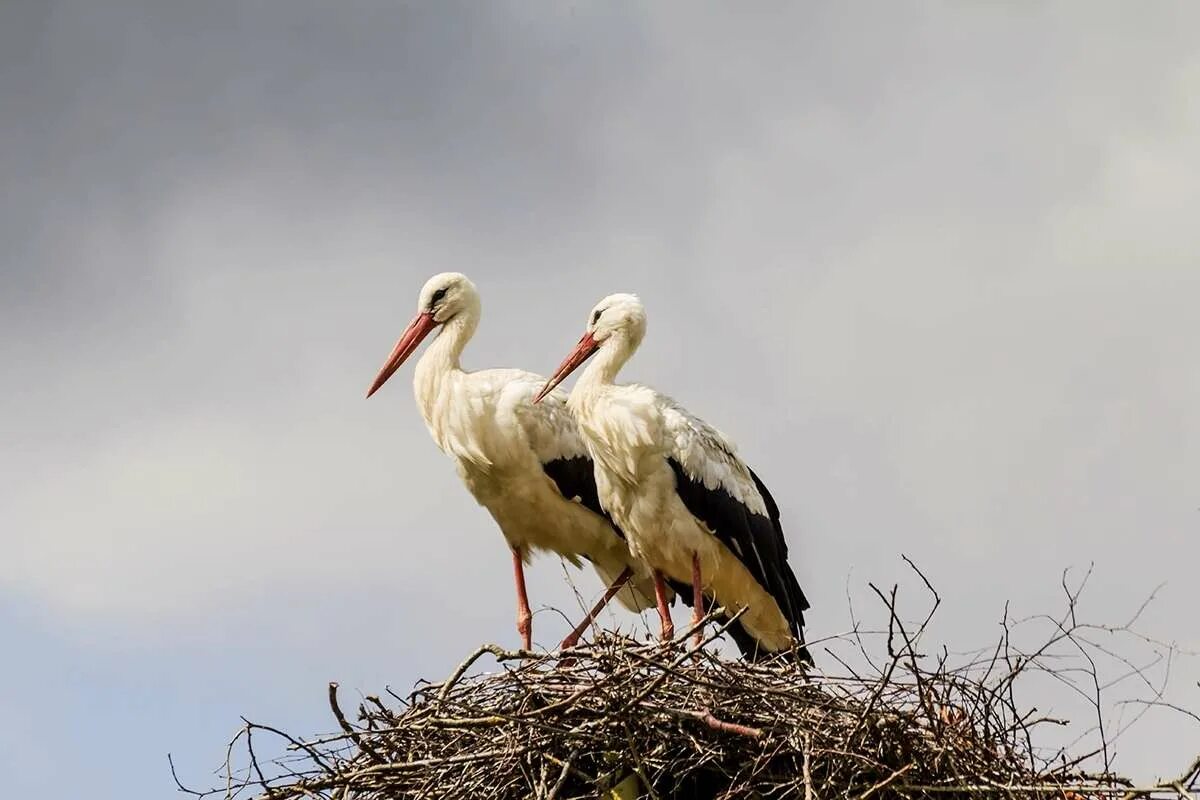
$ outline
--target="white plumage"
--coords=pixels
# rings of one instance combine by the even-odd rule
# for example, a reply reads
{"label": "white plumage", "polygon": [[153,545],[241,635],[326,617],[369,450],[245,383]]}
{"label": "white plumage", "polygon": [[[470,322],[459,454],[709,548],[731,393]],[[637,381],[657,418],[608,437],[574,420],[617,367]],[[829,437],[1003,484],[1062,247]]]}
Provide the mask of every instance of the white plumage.
{"label": "white plumage", "polygon": [[522,567],[534,552],[552,551],[578,566],[581,558],[590,561],[606,584],[612,584],[628,567],[633,579],[616,594],[624,606],[636,611],[652,604],[653,585],[647,568],[631,556],[626,542],[602,514],[595,497],[594,471],[562,393],[552,394],[536,406],[529,401],[545,381],[541,376],[515,369],[462,370],[459,357],[478,325],[481,301],[473,284],[460,273],[442,273],[431,278],[420,291],[418,313],[378,375],[368,397],[388,379],[435,326],[443,329],[419,360],[414,373],[414,390],[418,408],[437,446],[452,459],[466,487],[496,521],[514,555],[518,597],[518,628],[529,647],[529,622]]}
{"label": "white plumage", "polygon": [[594,354],[567,401],[595,465],[600,503],[627,536],[632,553],[668,579],[681,583],[699,579],[706,594],[731,611],[747,609],[739,621],[745,632],[733,631],[740,647],[749,655],[795,649],[799,658],[809,658],[802,641],[803,612],[809,606],[789,566],[777,507],[763,484],[737,455],[731,441],[668,397],[642,385],[613,383],[619,370],[639,346],[645,331],[645,311],[636,296],[621,294],[605,298],[592,310],[586,333],[542,391],[548,391]]}

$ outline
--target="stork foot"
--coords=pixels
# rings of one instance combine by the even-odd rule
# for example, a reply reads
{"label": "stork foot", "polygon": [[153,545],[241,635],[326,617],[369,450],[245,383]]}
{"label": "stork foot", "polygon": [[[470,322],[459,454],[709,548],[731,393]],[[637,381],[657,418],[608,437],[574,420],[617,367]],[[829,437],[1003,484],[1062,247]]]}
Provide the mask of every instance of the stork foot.
{"label": "stork foot", "polygon": [[529,606],[523,569],[523,554],[515,547],[512,551],[514,579],[517,601],[517,616],[516,620],[517,628],[522,640],[522,649],[526,651],[532,651],[532,614]]}
{"label": "stork foot", "polygon": [[605,593],[585,617],[560,644],[560,650],[565,650],[575,646],[583,634],[603,609],[630,579],[632,575],[632,569],[627,566],[608,588]]}
{"label": "stork foot", "polygon": [[666,590],[662,573],[654,570],[654,584],[657,608],[661,623],[661,630],[660,639],[665,642],[674,640],[675,632],[673,622],[670,615],[666,597]]}
{"label": "stork foot", "polygon": [[517,631],[521,637],[522,649],[528,651],[532,651],[532,614],[527,608],[517,614]]}

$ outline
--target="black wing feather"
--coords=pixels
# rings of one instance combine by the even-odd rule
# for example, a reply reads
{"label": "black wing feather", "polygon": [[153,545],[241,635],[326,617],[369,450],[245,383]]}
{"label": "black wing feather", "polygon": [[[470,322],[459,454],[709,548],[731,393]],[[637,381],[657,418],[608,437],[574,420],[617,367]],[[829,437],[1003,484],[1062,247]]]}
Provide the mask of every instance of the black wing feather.
{"label": "black wing feather", "polygon": [[770,561],[776,568],[778,580],[785,589],[787,598],[792,610],[791,613],[785,612],[789,620],[795,620],[797,624],[797,635],[802,639],[803,611],[808,610],[810,605],[794,573],[788,565],[788,551],[780,520],[780,513],[777,505],[765,485],[752,469],[747,468],[768,511],[774,534],[770,539],[775,555]]}
{"label": "black wing feather", "polygon": [[[768,516],[753,513],[723,488],[708,488],[692,477],[673,459],[667,459],[676,477],[676,491],[686,508],[713,531],[718,538],[743,564],[759,584],[774,598],[800,645],[797,652],[803,661],[812,661],[803,644],[803,612],[810,607],[787,561],[787,547],[780,524],[778,507],[762,482],[751,472],[768,512]],[[731,630],[731,634],[744,654],[750,657],[756,656],[757,644],[746,630],[741,631],[751,648],[750,652],[739,636]]]}
{"label": "black wing feather", "polygon": [[623,532],[617,527],[610,516],[601,505],[595,480],[593,461],[584,455],[574,457],[556,459],[542,464],[543,471],[551,478],[564,498],[571,500],[577,499],[581,505],[606,519],[620,538],[625,539]]}

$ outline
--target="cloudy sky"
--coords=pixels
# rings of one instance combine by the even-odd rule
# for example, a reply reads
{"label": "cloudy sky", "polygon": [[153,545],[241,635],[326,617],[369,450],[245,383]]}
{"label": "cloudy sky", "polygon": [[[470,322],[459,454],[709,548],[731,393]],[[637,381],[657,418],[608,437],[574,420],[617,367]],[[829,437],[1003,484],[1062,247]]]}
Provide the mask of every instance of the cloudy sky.
{"label": "cloudy sky", "polygon": [[[847,597],[869,610],[868,583],[909,582],[900,554],[920,562],[946,600],[938,639],[960,650],[990,642],[1006,601],[1015,616],[1058,610],[1062,569],[1096,567],[1084,604],[1090,619],[1118,622],[1165,581],[1140,623],[1149,634],[1200,650],[1195,581],[1200,554],[1200,264],[1200,48],[1200,7],[1181,2],[770,4],[618,3],[140,2],[0,2],[0,585],[0,768],[13,795],[155,798],[171,790],[165,755],[174,752],[184,778],[205,783],[240,715],[311,733],[329,728],[322,697],[328,679],[367,693],[441,676],[479,641],[515,642],[508,556],[488,516],[468,498],[415,413],[406,370],[368,403],[362,394],[434,271],[463,270],[480,286],[486,313],[467,364],[550,370],[577,338],[592,302],[611,291],[637,291],[647,304],[651,331],[627,375],[669,391],[733,436],[780,501],[817,637],[848,626]],[[1176,771],[1200,743],[1200,724],[1154,712],[1118,748],[1118,765],[1146,777]],[[574,608],[560,565],[544,560],[530,572],[534,604]],[[1200,709],[1197,659],[1176,662],[1171,698]],[[552,645],[565,625],[549,612],[535,618],[536,639]]]}

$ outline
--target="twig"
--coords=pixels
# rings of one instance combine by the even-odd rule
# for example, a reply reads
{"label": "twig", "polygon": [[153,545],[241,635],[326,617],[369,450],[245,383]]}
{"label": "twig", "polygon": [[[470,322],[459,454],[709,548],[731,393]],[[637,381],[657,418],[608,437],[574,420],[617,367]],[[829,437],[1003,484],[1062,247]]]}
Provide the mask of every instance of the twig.
{"label": "twig", "polygon": [[912,762],[893,772],[883,780],[873,785],[859,796],[859,800],[866,800],[878,790],[887,786],[901,776],[907,773],[915,766]]}
{"label": "twig", "polygon": [[377,753],[371,746],[366,743],[357,730],[348,723],[338,703],[337,692],[339,686],[337,682],[330,682],[328,686],[328,701],[335,718],[345,733],[349,736],[362,752],[366,753],[371,760],[378,764],[388,764],[387,760]]}

